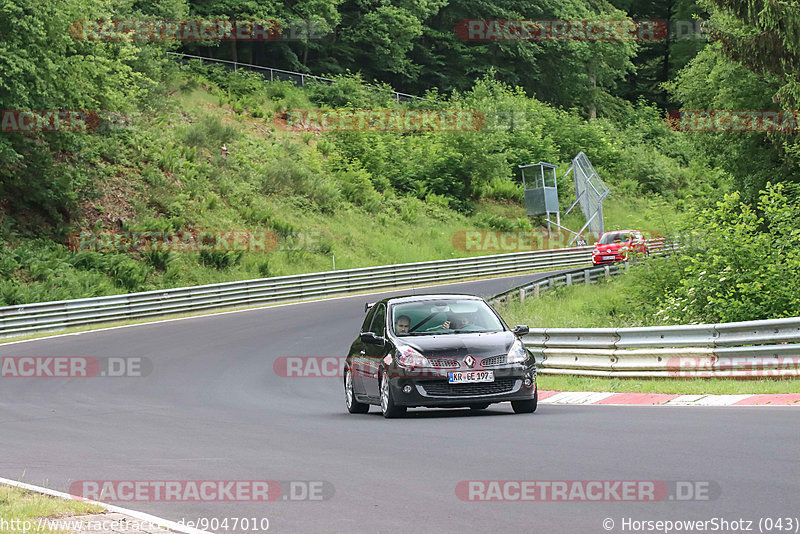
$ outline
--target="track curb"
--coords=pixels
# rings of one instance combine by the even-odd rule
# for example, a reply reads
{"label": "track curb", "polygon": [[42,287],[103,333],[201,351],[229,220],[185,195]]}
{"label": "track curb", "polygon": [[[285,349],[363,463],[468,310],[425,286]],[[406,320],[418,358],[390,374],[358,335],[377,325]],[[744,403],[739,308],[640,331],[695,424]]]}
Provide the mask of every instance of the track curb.
{"label": "track curb", "polygon": [[554,405],[603,405],[626,406],[733,406],[740,407],[791,406],[800,407],[800,394],[751,394],[729,395],[709,395],[701,394],[689,395],[650,393],[579,392],[563,391],[548,391],[540,390],[539,395],[539,403]]}

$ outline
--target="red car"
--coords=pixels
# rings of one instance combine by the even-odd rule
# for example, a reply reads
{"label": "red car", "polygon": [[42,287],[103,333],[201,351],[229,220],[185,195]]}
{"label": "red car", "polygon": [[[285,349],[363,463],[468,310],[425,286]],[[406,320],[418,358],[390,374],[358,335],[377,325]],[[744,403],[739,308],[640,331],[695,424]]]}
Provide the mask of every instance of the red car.
{"label": "red car", "polygon": [[647,255],[648,251],[646,242],[641,232],[637,230],[618,230],[604,233],[598,242],[594,245],[594,249],[592,253],[592,260],[594,265],[606,264],[628,260],[628,254],[632,252]]}

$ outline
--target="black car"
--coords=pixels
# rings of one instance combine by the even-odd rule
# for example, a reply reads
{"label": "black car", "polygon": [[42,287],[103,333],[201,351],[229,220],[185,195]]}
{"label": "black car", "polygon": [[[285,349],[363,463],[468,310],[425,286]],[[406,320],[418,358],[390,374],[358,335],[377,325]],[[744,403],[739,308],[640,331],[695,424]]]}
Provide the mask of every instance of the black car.
{"label": "black car", "polygon": [[480,297],[468,295],[424,295],[388,298],[367,306],[368,311],[358,337],[352,344],[345,363],[344,384],[347,409],[351,413],[367,413],[371,404],[379,405],[384,416],[388,418],[402,416],[408,407],[468,407],[474,409],[484,409],[493,403],[510,401],[515,413],[531,413],[536,410],[538,396],[534,358],[518,337],[528,333],[528,326],[518,326],[511,330],[493,308]]}

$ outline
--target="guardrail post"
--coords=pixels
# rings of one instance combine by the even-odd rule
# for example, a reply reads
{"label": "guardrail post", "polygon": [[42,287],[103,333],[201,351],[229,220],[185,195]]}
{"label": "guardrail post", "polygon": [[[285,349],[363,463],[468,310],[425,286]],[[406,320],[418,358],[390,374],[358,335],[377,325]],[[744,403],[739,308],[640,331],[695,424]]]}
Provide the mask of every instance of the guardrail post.
{"label": "guardrail post", "polygon": [[588,285],[591,283],[591,276],[590,271],[589,269],[585,269],[583,272],[584,278],[584,282],[587,286]]}
{"label": "guardrail post", "polygon": [[610,268],[607,264],[605,267],[604,265],[604,270],[605,276],[606,278],[610,278],[611,274],[610,272]]}
{"label": "guardrail post", "polygon": [[519,297],[520,303],[524,303],[525,302],[526,294],[524,287],[519,290]]}
{"label": "guardrail post", "polygon": [[628,272],[629,270],[630,265],[629,262],[626,261],[624,267],[625,271]]}
{"label": "guardrail post", "polygon": [[571,273],[567,273],[566,276],[566,285],[568,286],[572,285],[572,275]]}
{"label": "guardrail post", "polygon": [[535,283],[533,287],[533,292],[534,298],[539,298],[540,294],[540,285],[537,283]]}

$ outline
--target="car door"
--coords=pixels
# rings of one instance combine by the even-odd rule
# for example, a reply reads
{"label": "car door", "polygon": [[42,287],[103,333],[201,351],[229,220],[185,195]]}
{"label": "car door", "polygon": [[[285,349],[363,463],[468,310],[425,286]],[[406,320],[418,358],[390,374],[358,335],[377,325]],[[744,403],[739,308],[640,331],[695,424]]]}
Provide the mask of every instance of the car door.
{"label": "car door", "polygon": [[367,351],[367,344],[360,340],[360,333],[366,332],[370,331],[372,320],[375,314],[376,308],[373,306],[368,312],[360,329],[358,338],[352,343],[350,351],[351,365],[351,369],[354,391],[359,395],[365,395],[364,377],[368,376]]}
{"label": "car door", "polygon": [[[381,364],[382,359],[386,356],[388,348],[385,344],[366,343],[366,371],[362,376],[364,389],[367,395],[374,398],[379,398],[379,393],[378,374]],[[385,338],[386,332],[386,307],[383,302],[375,306],[377,306],[369,331],[381,338]]]}
{"label": "car door", "polygon": [[638,253],[645,254],[646,252],[646,242],[642,234],[638,232],[635,235],[635,241],[634,239],[635,246],[634,251]]}

